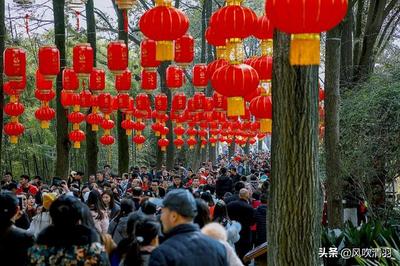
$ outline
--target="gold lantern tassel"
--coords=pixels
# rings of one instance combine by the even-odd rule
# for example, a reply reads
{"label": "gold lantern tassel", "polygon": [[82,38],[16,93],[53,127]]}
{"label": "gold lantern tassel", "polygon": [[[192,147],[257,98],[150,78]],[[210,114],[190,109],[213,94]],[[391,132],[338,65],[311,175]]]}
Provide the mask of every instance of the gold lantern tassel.
{"label": "gold lantern tassel", "polygon": [[99,129],[99,125],[97,124],[92,124],[91,128],[93,132],[94,130],[96,133]]}
{"label": "gold lantern tassel", "polygon": [[76,149],[80,149],[81,145],[80,146],[80,142],[74,142],[74,146],[72,146]]}
{"label": "gold lantern tassel", "polygon": [[144,144],[137,144],[136,146],[139,151],[142,149],[143,145]]}
{"label": "gold lantern tassel", "polygon": [[228,97],[227,100],[227,115],[230,116],[240,116],[245,115],[245,111],[244,100],[242,97]]}
{"label": "gold lantern tassel", "polygon": [[42,129],[48,129],[50,124],[50,121],[48,121],[42,120],[40,124]]}
{"label": "gold lantern tassel", "polygon": [[319,65],[320,61],[320,34],[292,34],[291,40],[290,57],[290,65]]}
{"label": "gold lantern tassel", "polygon": [[260,42],[261,49],[262,55],[265,56],[273,56],[273,40],[271,39],[265,39]]}
{"label": "gold lantern tassel", "polygon": [[157,41],[156,44],[156,60],[161,61],[173,61],[174,59],[174,42],[165,40],[166,41]]}
{"label": "gold lantern tassel", "polygon": [[226,46],[217,46],[216,49],[216,58],[219,59],[226,59]]}
{"label": "gold lantern tassel", "polygon": [[271,133],[272,131],[272,120],[270,119],[260,119],[260,131],[263,133]]}
{"label": "gold lantern tassel", "polygon": [[10,137],[10,143],[13,144],[17,144],[18,142],[18,136],[12,135]]}

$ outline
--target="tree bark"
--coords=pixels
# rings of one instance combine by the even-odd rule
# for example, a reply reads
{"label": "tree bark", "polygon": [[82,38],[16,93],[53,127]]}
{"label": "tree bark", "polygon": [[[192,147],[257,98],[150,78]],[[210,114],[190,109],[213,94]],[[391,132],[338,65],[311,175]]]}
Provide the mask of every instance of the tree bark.
{"label": "tree bark", "polygon": [[341,58],[340,73],[340,88],[350,87],[353,76],[353,31],[354,23],[353,19],[354,13],[353,15],[352,1],[350,1],[348,11],[346,16],[342,23],[341,42],[341,52],[340,54]]}
{"label": "tree bark", "polygon": [[325,139],[326,161],[327,188],[328,216],[328,226],[331,228],[341,228],[343,224],[342,201],[342,191],[340,165],[339,136],[339,113],[340,91],[339,89],[341,68],[340,56],[341,38],[340,40],[341,33],[340,26],[337,27],[328,32],[327,31],[325,66]]}
{"label": "tree bark", "polygon": [[[97,132],[91,130],[91,125],[86,122],[86,175],[87,177],[92,174],[96,173],[98,165],[98,154],[99,150],[97,142]],[[97,64],[96,59],[97,46],[96,41],[96,24],[94,12],[94,0],[89,0],[86,4],[86,10],[87,32],[87,39],[88,43],[90,43],[94,53],[94,60],[93,64],[95,68]],[[92,112],[90,108],[89,113]]]}
{"label": "tree bark", "polygon": [[[3,53],[5,49],[5,36],[6,32],[5,25],[5,0],[0,0],[0,73],[3,73]],[[3,139],[3,112],[0,112],[0,170],[3,174],[3,168],[2,157],[3,151],[2,147]],[[0,75],[0,106],[1,110],[3,110],[4,104],[3,79],[3,75]]]}
{"label": "tree bark", "polygon": [[276,31],[274,42],[273,82],[272,80],[273,114],[272,160],[272,181],[269,207],[268,236],[269,242],[268,265],[293,265],[294,261],[297,265],[312,266],[321,265],[318,256],[318,249],[320,245],[321,219],[320,184],[318,172],[318,66],[296,67],[289,66],[289,50],[290,36]]}
{"label": "tree bark", "polygon": [[[123,113],[118,110],[117,115],[117,124],[116,122],[118,141],[118,172],[121,177],[123,173],[128,172],[129,166],[129,148],[128,137],[125,131],[121,126],[123,119]],[[118,39],[123,40],[128,48],[128,34],[124,30],[124,19],[122,11],[117,8],[115,4],[114,5],[118,18]],[[129,48],[128,51],[129,54]]]}
{"label": "tree bark", "polygon": [[55,43],[60,52],[61,71],[57,77],[56,90],[56,132],[57,136],[56,143],[56,154],[55,175],[64,178],[68,177],[69,163],[69,156],[70,142],[68,136],[68,125],[66,113],[61,103],[62,77],[62,71],[66,65],[65,29],[64,8],[65,0],[53,0],[54,27],[55,35]]}

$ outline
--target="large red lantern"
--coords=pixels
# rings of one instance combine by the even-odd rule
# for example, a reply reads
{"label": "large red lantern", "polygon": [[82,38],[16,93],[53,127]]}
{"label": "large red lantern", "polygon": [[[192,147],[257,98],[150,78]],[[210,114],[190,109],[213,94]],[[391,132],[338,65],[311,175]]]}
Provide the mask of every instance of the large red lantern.
{"label": "large red lantern", "polygon": [[198,89],[202,89],[206,88],[208,84],[207,65],[205,64],[196,64],[193,68],[193,78],[192,82],[194,87]]}
{"label": "large red lantern", "polygon": [[91,74],[90,73],[89,86],[90,90],[94,93],[96,93],[105,89],[105,71],[101,69],[95,68],[93,68]]}
{"label": "large red lantern", "polygon": [[84,43],[82,44],[77,44],[73,49],[73,68],[76,74],[83,77],[89,76],[92,71],[94,58],[93,50],[89,43]]}
{"label": "large red lantern", "polygon": [[62,76],[62,85],[65,90],[77,90],[79,87],[79,82],[78,77],[76,73],[73,69],[69,68],[65,68],[63,71]]}
{"label": "large red lantern", "polygon": [[259,82],[259,78],[256,70],[250,66],[243,64],[237,65],[227,65],[220,68],[215,72],[211,79],[212,85],[217,92],[223,95],[228,97],[227,100],[228,101],[227,112],[228,116],[243,115],[245,114],[244,105],[244,101],[243,97],[255,90],[256,90]]}
{"label": "large red lantern", "polygon": [[166,86],[171,89],[178,89],[182,87],[183,85],[184,75],[183,70],[181,67],[172,65],[172,66],[167,67],[166,72]]}
{"label": "large red lantern", "polygon": [[42,130],[43,129],[45,129],[49,128],[50,122],[53,118],[54,120],[55,114],[56,114],[54,109],[46,106],[47,107],[42,107],[38,109],[35,111],[35,115],[36,119],[40,121]]}
{"label": "large red lantern", "polygon": [[225,55],[226,50],[226,46],[225,48],[226,43],[226,39],[223,37],[217,32],[212,28],[208,27],[206,31],[205,36],[206,39],[209,44],[216,47],[216,59],[225,59],[226,57],[226,53]]}
{"label": "large red lantern", "polygon": [[73,131],[69,133],[69,138],[72,143],[73,141],[73,147],[77,149],[79,149],[81,145],[80,144],[81,142],[85,140],[85,134],[82,130],[76,129],[78,130],[73,130]]}
{"label": "large red lantern", "polygon": [[128,66],[128,49],[124,41],[117,41],[113,42],[110,42],[107,47],[107,64],[110,71],[114,74],[121,74]]}
{"label": "large red lantern", "polygon": [[4,73],[8,78],[10,80],[21,80],[26,74],[26,52],[21,48],[14,47],[10,47],[5,49],[3,56],[3,69]]}
{"label": "large red lantern", "polygon": [[143,69],[141,73],[141,88],[146,91],[152,91],[156,89],[157,87],[157,72],[153,71],[148,71],[150,70]]}
{"label": "large red lantern", "polygon": [[216,70],[226,65],[228,65],[228,62],[226,60],[222,59],[217,59],[210,63],[207,67],[207,75],[209,79],[211,79]]}
{"label": "large red lantern", "polygon": [[262,95],[255,98],[251,101],[250,106],[250,111],[256,118],[260,120],[260,132],[263,133],[271,133],[272,131],[272,101],[271,96]]}
{"label": "large red lantern", "polygon": [[257,19],[257,26],[253,36],[261,40],[261,45],[260,43],[262,55],[265,55],[272,56],[273,52],[273,38],[274,28],[270,19],[265,15],[262,16]]}
{"label": "large red lantern", "polygon": [[17,122],[9,122],[4,125],[4,129],[3,129],[5,134],[10,136],[10,143],[14,144],[18,143],[18,139],[21,134],[23,134],[23,133],[25,129],[24,127],[21,123]]}
{"label": "large red lantern", "polygon": [[184,35],[187,31],[189,26],[189,21],[183,12],[175,8],[166,6],[157,6],[145,12],[141,17],[139,23],[139,28],[146,37],[157,42],[156,53],[156,60],[161,61],[174,60],[174,48],[173,41]]}
{"label": "large red lantern", "polygon": [[175,61],[178,66],[185,67],[191,64],[194,58],[194,41],[193,37],[187,34],[175,40]]}
{"label": "large red lantern", "polygon": [[347,12],[348,0],[329,0],[313,1],[291,0],[285,1],[266,1],[266,10],[268,15],[275,27],[284,32],[293,34],[292,38],[290,54],[290,63],[293,65],[318,65],[320,61],[320,33],[331,29],[341,22]]}
{"label": "large red lantern", "polygon": [[59,51],[56,46],[48,45],[50,46],[44,46],[39,48],[39,70],[42,75],[46,78],[50,78],[51,79],[55,78],[58,74],[60,70],[60,55]]}
{"label": "large red lantern", "polygon": [[115,81],[115,87],[117,91],[128,91],[131,89],[132,75],[130,70],[129,69],[125,69],[121,74],[116,76]]}
{"label": "large red lantern", "polygon": [[157,68],[160,64],[160,61],[156,60],[156,42],[152,40],[148,39],[144,39],[141,43],[141,66],[146,70],[155,72]]}
{"label": "large red lantern", "polygon": [[108,93],[100,93],[102,94],[98,95],[98,104],[100,109],[102,113],[107,114],[111,114],[113,111],[113,100],[112,96]]}

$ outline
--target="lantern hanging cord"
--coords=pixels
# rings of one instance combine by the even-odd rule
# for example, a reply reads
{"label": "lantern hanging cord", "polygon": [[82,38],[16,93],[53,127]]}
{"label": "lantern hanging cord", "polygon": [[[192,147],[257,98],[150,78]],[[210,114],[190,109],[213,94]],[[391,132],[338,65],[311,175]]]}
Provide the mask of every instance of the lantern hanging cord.
{"label": "lantern hanging cord", "polygon": [[125,33],[128,33],[128,12],[125,8],[123,11],[123,15],[124,29]]}
{"label": "lantern hanging cord", "polygon": [[79,12],[81,11],[75,11],[76,19],[76,30],[79,31],[80,27],[80,19],[79,17],[81,13]]}
{"label": "lantern hanging cord", "polygon": [[31,15],[27,14],[25,16],[25,27],[27,35],[29,36],[29,20],[30,16]]}

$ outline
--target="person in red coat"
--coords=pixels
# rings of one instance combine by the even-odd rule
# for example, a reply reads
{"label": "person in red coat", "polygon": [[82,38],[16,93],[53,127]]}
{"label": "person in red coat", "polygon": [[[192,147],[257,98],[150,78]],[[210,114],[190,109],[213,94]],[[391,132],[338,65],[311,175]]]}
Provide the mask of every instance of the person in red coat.
{"label": "person in red coat", "polygon": [[18,189],[17,188],[16,194],[19,195],[22,193],[29,193],[35,196],[38,191],[38,188],[30,183],[30,179],[29,176],[25,175],[23,175],[21,176],[20,185]]}

